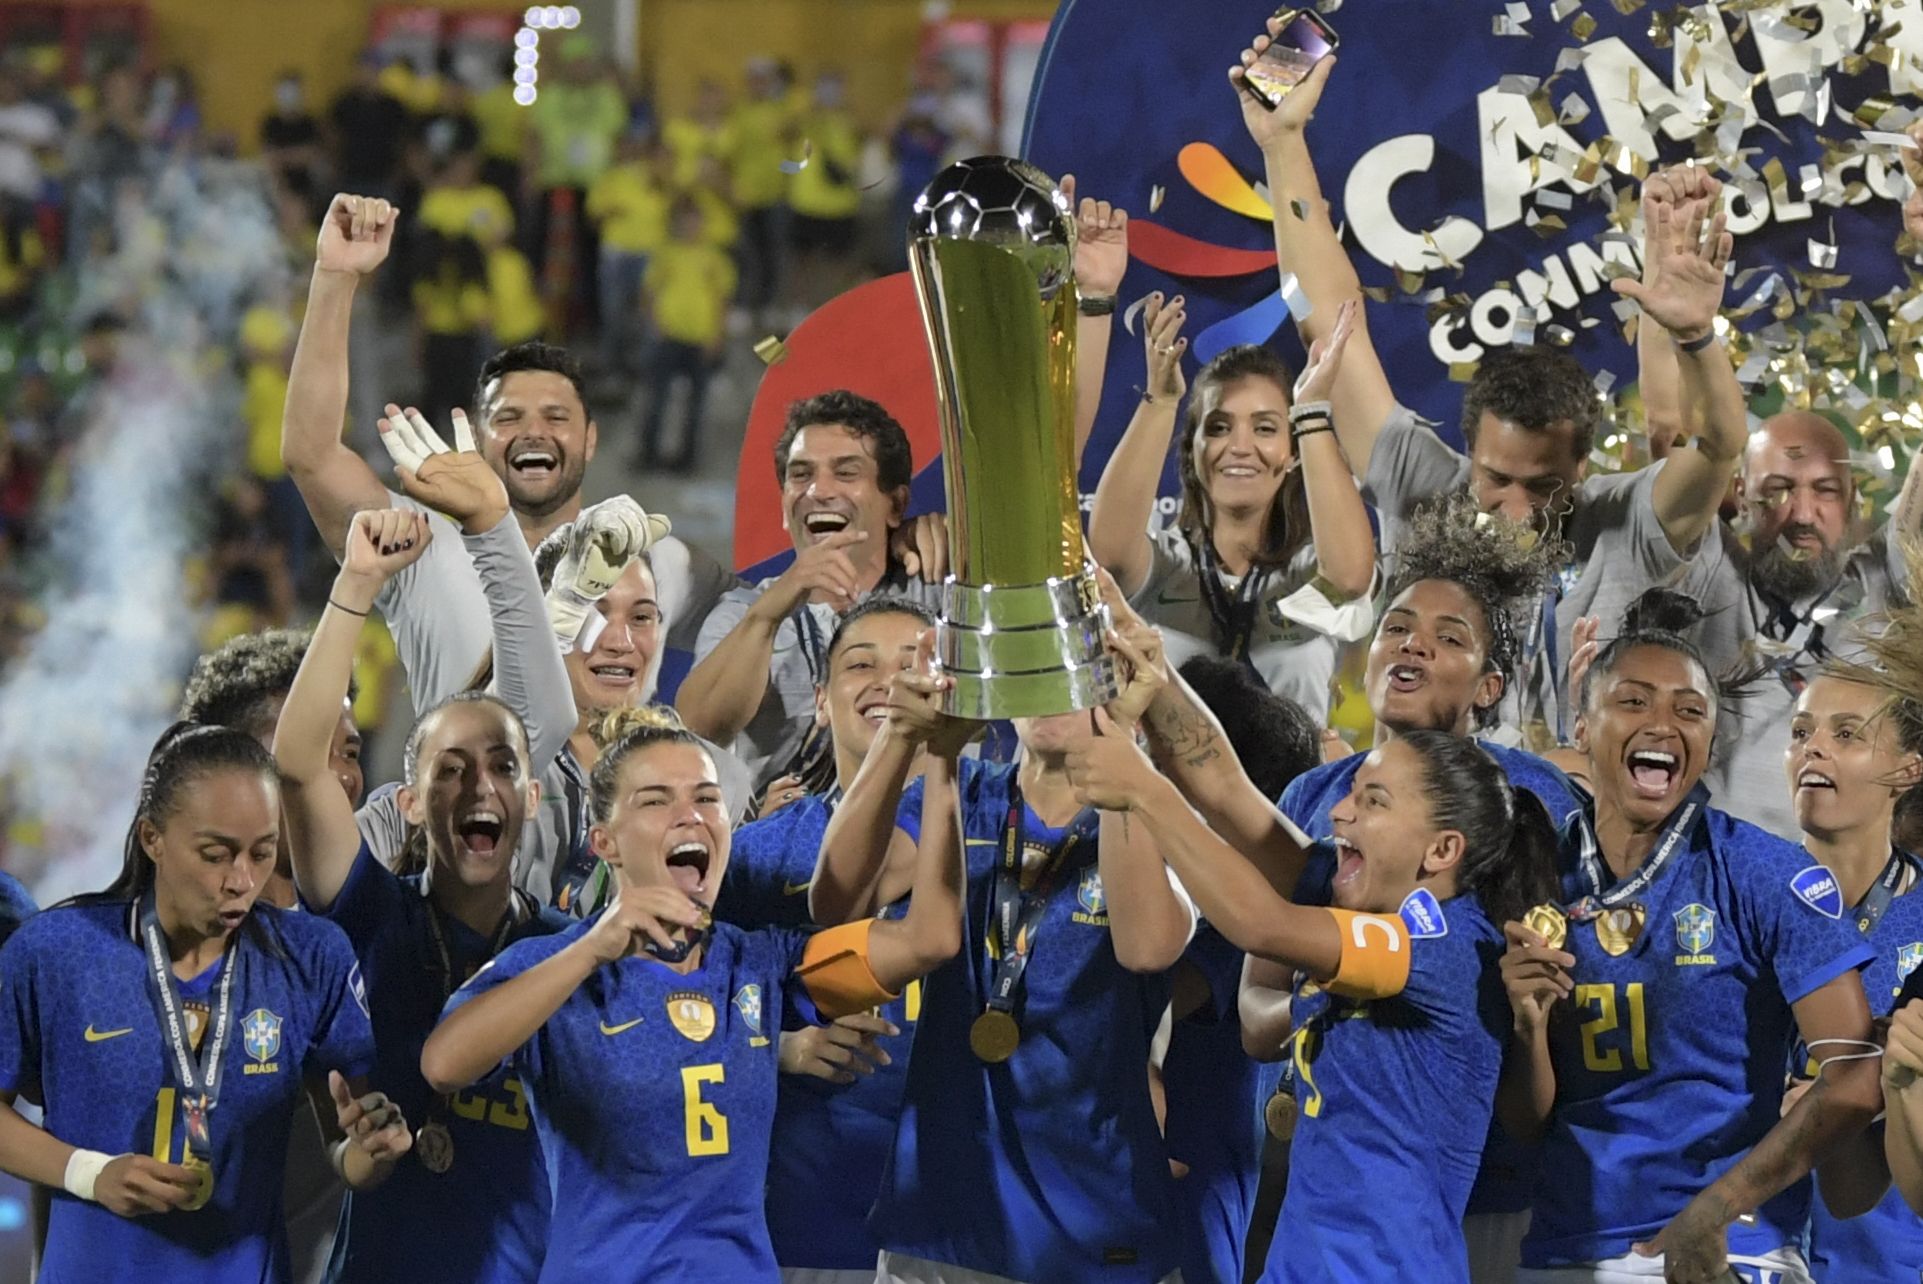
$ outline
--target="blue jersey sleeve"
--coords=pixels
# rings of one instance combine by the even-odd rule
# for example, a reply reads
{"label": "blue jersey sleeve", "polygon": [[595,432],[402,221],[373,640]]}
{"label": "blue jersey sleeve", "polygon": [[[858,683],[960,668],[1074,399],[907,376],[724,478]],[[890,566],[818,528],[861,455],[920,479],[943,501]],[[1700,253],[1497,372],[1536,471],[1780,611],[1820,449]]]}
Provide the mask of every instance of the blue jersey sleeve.
{"label": "blue jersey sleeve", "polygon": [[402,897],[412,894],[405,884],[376,858],[364,840],[347,877],[333,903],[325,908],[312,906],[303,895],[302,904],[339,926],[358,951],[365,950],[383,930],[396,922],[401,912]]}
{"label": "blue jersey sleeve", "polygon": [[374,1065],[374,1044],[364,980],[353,949],[343,931],[317,920],[312,925],[326,929],[311,934],[311,946],[315,954],[309,995],[315,1006],[313,1037],[303,1065],[308,1074],[322,1074],[333,1069],[350,1078],[370,1073]]}
{"label": "blue jersey sleeve", "polygon": [[826,822],[825,808],[815,798],[799,800],[765,819],[748,824],[735,831],[731,856],[714,910],[715,918],[750,931],[770,926],[795,927],[809,924],[808,891]]}
{"label": "blue jersey sleeve", "polygon": [[1794,1004],[1842,974],[1868,966],[1875,956],[1849,918],[1834,880],[1802,850],[1750,826],[1738,823],[1730,846],[1724,848],[1735,857],[1728,864],[1745,907],[1756,956],[1767,962],[1786,1001]]}
{"label": "blue jersey sleeve", "polygon": [[920,837],[920,823],[924,790],[924,780],[918,776],[904,789],[897,811],[896,826],[918,844]]}
{"label": "blue jersey sleeve", "polygon": [[25,930],[16,932],[0,950],[0,1090],[15,1094],[38,1081],[40,1063],[40,1022],[36,989],[39,932]]}
{"label": "blue jersey sleeve", "polygon": [[[589,930],[598,919],[598,915],[583,921],[564,932],[553,935],[523,939],[508,946],[486,963],[448,998],[442,1013],[443,1020],[482,993],[514,979],[548,958]],[[536,1036],[506,1057],[506,1067],[515,1072],[537,1077],[541,1074],[540,1035]]]}

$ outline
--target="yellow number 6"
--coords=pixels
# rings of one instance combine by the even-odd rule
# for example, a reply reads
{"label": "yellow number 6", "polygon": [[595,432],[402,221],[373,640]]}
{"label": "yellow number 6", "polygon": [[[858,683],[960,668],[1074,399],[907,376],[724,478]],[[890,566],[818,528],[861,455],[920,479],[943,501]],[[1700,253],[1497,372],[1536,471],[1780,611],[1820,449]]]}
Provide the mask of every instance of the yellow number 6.
{"label": "yellow number 6", "polygon": [[688,1154],[695,1157],[726,1154],[729,1150],[728,1121],[714,1105],[702,1099],[701,1090],[704,1084],[717,1084],[725,1081],[725,1069],[720,1063],[683,1068],[681,1072],[686,1114],[686,1137]]}

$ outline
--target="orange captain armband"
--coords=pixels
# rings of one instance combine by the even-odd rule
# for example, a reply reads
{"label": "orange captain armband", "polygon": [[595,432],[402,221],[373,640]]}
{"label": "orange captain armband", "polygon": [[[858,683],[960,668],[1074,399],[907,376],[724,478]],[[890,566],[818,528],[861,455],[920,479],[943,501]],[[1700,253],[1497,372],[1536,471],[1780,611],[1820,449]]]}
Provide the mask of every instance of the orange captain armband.
{"label": "orange captain armband", "polygon": [[1386,998],[1400,993],[1407,983],[1411,967],[1411,944],[1409,931],[1400,917],[1392,914],[1363,913],[1331,908],[1326,911],[1335,919],[1341,941],[1340,963],[1334,976],[1323,982],[1324,988],[1341,997],[1360,1000]]}
{"label": "orange captain armband", "polygon": [[899,997],[876,978],[869,963],[869,938],[875,919],[866,919],[816,932],[808,941],[794,975],[801,980],[820,1015],[827,1020],[874,1008]]}

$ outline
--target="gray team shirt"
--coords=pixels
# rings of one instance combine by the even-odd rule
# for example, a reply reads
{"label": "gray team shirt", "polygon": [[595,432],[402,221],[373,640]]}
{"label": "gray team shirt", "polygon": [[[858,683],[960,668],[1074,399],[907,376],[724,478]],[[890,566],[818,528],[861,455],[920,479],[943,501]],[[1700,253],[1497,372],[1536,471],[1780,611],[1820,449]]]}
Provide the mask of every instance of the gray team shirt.
{"label": "gray team shirt", "polygon": [[[1327,722],[1338,649],[1336,640],[1310,626],[1284,617],[1277,607],[1281,600],[1310,582],[1316,574],[1317,560],[1312,543],[1301,548],[1286,569],[1263,587],[1248,645],[1248,659],[1269,689],[1300,704],[1319,725]],[[1167,529],[1150,533],[1151,563],[1145,583],[1130,603],[1145,619],[1161,628],[1169,664],[1176,669],[1195,656],[1222,654],[1214,638],[1212,615],[1193,546],[1178,529]],[[1241,585],[1241,578],[1217,574],[1224,598],[1233,602]]]}
{"label": "gray team shirt", "polygon": [[[838,617],[832,606],[804,603],[777,627],[770,664],[769,685],[757,712],[729,749],[745,763],[758,791],[790,768],[815,722],[814,690]],[[726,592],[701,627],[695,653],[697,666],[745,619],[748,610],[778,576]],[[902,596],[939,611],[942,587],[903,575],[897,567],[872,592]]]}
{"label": "gray team shirt", "polygon": [[1802,842],[1784,765],[1797,692],[1820,672],[1825,655],[1849,657],[1858,626],[1901,602],[1905,573],[1900,548],[1881,532],[1847,554],[1839,583],[1827,593],[1790,604],[1786,620],[1750,585],[1747,552],[1726,527],[1693,562],[1678,588],[1702,604],[1707,616],[1694,631],[1715,676],[1770,665],[1770,669],[1748,684],[1738,705],[1719,719],[1718,736],[1706,778],[1718,807],[1793,842]]}
{"label": "gray team shirt", "polygon": [[[1575,621],[1590,614],[1602,618],[1604,637],[1642,591],[1676,573],[1686,561],[1664,534],[1653,504],[1653,485],[1662,463],[1627,473],[1586,477],[1579,485],[1563,532],[1574,553],[1551,595],[1514,607],[1525,646],[1521,671],[1504,695],[1500,722],[1531,748],[1548,747],[1573,735],[1574,716],[1564,687]],[[1406,407],[1397,406],[1377,439],[1364,482],[1364,497],[1378,509],[1384,554],[1392,556],[1400,544],[1409,514],[1424,501],[1467,488],[1470,470],[1469,459],[1440,440],[1430,425]],[[1548,610],[1553,610],[1554,635],[1543,627]]]}

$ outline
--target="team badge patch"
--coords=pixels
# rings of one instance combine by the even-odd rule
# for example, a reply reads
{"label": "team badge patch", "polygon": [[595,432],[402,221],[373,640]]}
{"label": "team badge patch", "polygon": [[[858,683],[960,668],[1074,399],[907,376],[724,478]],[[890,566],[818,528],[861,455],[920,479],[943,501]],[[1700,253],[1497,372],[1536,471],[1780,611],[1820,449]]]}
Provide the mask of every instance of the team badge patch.
{"label": "team badge patch", "polygon": [[1812,865],[1798,872],[1792,879],[1790,885],[1796,896],[1812,909],[1832,919],[1840,919],[1843,911],[1843,899],[1839,885],[1829,871],[1821,865]]}
{"label": "team badge patch", "polygon": [[371,1017],[368,1004],[364,979],[359,964],[355,963],[352,967],[348,979],[348,988],[364,1015]]}
{"label": "team badge patch", "polygon": [[758,984],[749,984],[740,989],[731,1001],[754,1035],[762,1034],[762,999],[761,990]]}
{"label": "team badge patch", "polygon": [[1427,888],[1418,887],[1410,893],[1401,906],[1400,915],[1412,939],[1438,938],[1448,935],[1448,926],[1437,900]]}
{"label": "team badge patch", "polygon": [[1674,914],[1678,944],[1686,956],[1699,956],[1707,953],[1713,945],[1716,915],[1714,911],[1700,904],[1690,903]]}
{"label": "team badge patch", "polygon": [[1082,874],[1077,892],[1078,902],[1088,915],[1100,915],[1105,913],[1106,907],[1105,893],[1098,868],[1091,867]]}
{"label": "team badge patch", "polygon": [[1910,975],[1923,963],[1923,942],[1914,942],[1901,946],[1898,951],[1896,966],[1896,983],[1899,991]]}
{"label": "team badge patch", "polygon": [[241,1029],[243,1049],[252,1061],[244,1067],[244,1073],[251,1075],[277,1072],[278,1066],[274,1060],[282,1046],[282,1021],[277,1015],[265,1009],[255,1009],[243,1019]]}
{"label": "team badge patch", "polygon": [[691,991],[676,991],[666,997],[666,1008],[670,1022],[678,1032],[693,1042],[704,1042],[713,1035],[716,1025],[716,1015],[713,1003],[706,995]]}

